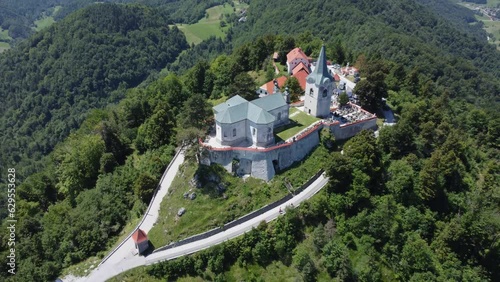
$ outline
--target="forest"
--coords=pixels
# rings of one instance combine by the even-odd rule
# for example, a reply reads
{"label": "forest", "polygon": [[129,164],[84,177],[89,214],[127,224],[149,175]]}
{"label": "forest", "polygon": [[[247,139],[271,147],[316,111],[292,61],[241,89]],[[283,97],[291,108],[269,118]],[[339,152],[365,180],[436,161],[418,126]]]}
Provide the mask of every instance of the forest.
{"label": "forest", "polygon": [[[2,0],[0,3],[0,28],[7,31],[9,36],[13,39],[12,45],[25,39],[34,33],[34,22],[44,16],[51,16],[57,21],[61,20],[73,12],[98,2],[103,3],[113,3],[122,4],[139,3],[147,6],[159,8],[164,16],[167,16],[170,22],[183,23],[193,23],[202,18],[205,14],[205,9],[228,2],[228,0],[204,0],[206,1],[192,0],[185,1],[179,0],[143,0],[139,1],[133,0],[106,0],[102,1],[86,0],[45,0],[41,1],[37,0]],[[56,6],[59,9],[55,10]]]}
{"label": "forest", "polygon": [[[377,138],[368,130],[334,147],[322,148],[331,151],[323,163],[330,180],[327,188],[299,208],[291,210],[274,222],[263,224],[245,236],[191,256],[132,271],[152,280],[173,280],[184,277],[218,281],[241,279],[267,281],[277,278],[266,276],[266,268],[277,267],[305,281],[393,281],[491,281],[500,276],[500,167],[499,161],[500,119],[498,108],[500,54],[484,40],[481,28],[462,24],[471,19],[471,13],[443,0],[441,10],[424,0],[330,1],[294,1],[293,9],[289,9],[290,1],[251,0],[246,23],[233,26],[225,41],[213,38],[189,49],[182,33],[166,26],[167,16],[161,9],[135,5],[94,5],[71,14],[46,30],[35,34],[0,56],[1,129],[1,163],[16,167],[22,177],[17,190],[17,255],[21,257],[16,276],[7,276],[7,265],[0,266],[2,278],[8,281],[53,281],[63,269],[93,256],[101,257],[111,248],[126,225],[142,215],[162,173],[173,155],[175,147],[204,135],[211,122],[210,102],[238,93],[251,99],[255,85],[247,72],[268,69],[270,55],[275,51],[283,55],[298,45],[313,58],[324,42],[329,60],[343,64],[348,62],[360,67],[365,82],[358,87],[365,107],[380,113],[380,97],[384,95],[399,119],[395,126],[381,128]],[[4,258],[7,253],[6,228],[2,227],[0,253]],[[164,77],[151,73],[167,66],[171,73]],[[195,160],[194,149],[187,156]]]}

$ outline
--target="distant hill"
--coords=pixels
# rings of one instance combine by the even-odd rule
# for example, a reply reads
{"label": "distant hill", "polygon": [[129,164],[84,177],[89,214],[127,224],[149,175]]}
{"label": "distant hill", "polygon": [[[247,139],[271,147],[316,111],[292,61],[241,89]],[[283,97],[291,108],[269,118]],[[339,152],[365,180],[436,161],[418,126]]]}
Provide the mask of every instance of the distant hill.
{"label": "distant hill", "polygon": [[[328,42],[338,42],[346,51],[347,59],[353,63],[359,54],[364,54],[368,57],[377,57],[403,64],[408,71],[414,68],[427,79],[439,81],[453,89],[453,94],[471,99],[481,96],[487,100],[497,95],[500,90],[497,78],[500,77],[500,53],[487,43],[484,31],[474,25],[473,13],[449,1],[405,0],[393,0],[321,1],[297,0],[292,2],[284,0],[269,1],[263,0],[253,0],[249,9],[246,23],[236,26],[231,33],[236,45],[251,41],[257,37],[267,34],[286,34],[295,35],[308,31]],[[444,76],[445,72],[450,73],[458,72],[471,74],[464,76],[457,73],[454,80],[450,80],[450,76]]]}
{"label": "distant hill", "polygon": [[[137,3],[153,7],[162,7],[164,15],[168,15],[172,22],[183,23],[194,23],[205,16],[205,9],[230,1],[226,0],[208,0],[204,1],[188,0],[107,0],[100,1],[90,0],[45,0],[41,1],[37,0],[2,0],[0,3],[0,28],[8,32],[14,43],[26,38],[30,35],[34,33],[35,22],[48,15],[58,21],[77,10],[96,3],[118,3],[122,4],[133,3]],[[59,8],[54,12],[55,7]]]}
{"label": "distant hill", "polygon": [[126,88],[138,85],[153,71],[162,69],[168,63],[173,62],[181,51],[189,47],[182,32],[175,28],[169,29],[166,23],[166,18],[156,10],[142,6],[130,6],[111,4],[100,4],[87,7],[69,16],[45,30],[34,35],[15,48],[0,55],[0,115],[1,149],[0,164],[5,165],[17,165],[22,176],[22,170],[29,171],[33,164],[52,149],[55,144],[67,136],[71,130],[78,127],[85,117],[89,109],[102,107],[121,98]]}

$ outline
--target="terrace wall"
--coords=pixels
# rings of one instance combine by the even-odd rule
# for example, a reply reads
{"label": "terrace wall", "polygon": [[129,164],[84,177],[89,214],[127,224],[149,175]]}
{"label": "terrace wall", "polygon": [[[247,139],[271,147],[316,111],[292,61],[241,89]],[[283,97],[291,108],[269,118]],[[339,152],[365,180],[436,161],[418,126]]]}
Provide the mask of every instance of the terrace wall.
{"label": "terrace wall", "polygon": [[295,162],[300,161],[306,157],[320,142],[319,132],[323,127],[328,127],[337,140],[347,139],[353,136],[362,130],[367,129],[376,130],[376,117],[373,118],[348,124],[341,125],[337,122],[327,122],[323,121],[318,123],[296,136],[295,141],[286,142],[266,148],[258,148],[238,147],[220,148],[212,147],[200,141],[200,145],[208,151],[208,159],[203,159],[201,163],[218,164],[224,166],[227,171],[233,172],[233,160],[237,160],[238,165],[236,169],[236,174],[249,174],[254,177],[268,181],[274,177],[276,170],[280,170],[288,168]]}

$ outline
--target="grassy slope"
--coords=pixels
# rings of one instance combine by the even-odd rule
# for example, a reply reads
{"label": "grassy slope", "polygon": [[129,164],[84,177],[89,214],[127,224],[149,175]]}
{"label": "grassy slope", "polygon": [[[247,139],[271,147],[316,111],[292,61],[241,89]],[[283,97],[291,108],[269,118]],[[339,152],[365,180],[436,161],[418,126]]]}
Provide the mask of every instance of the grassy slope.
{"label": "grassy slope", "polygon": [[[269,183],[249,177],[245,182],[243,179],[234,177],[223,171],[222,176],[222,182],[228,184],[225,192],[226,200],[216,193],[213,184],[200,188],[191,188],[188,182],[193,178],[195,171],[195,165],[189,163],[182,166],[181,170],[174,180],[167,196],[161,204],[159,220],[148,235],[152,244],[157,248],[167,244],[171,241],[182,239],[214,228],[244,215],[252,211],[277,200],[286,195],[288,191],[284,184],[286,178],[296,189],[321,168],[322,160],[329,155],[323,147],[317,147],[306,160],[275,176]],[[183,198],[183,194],[191,189],[198,195],[194,201]],[[186,213],[179,219],[176,214],[180,207],[186,208]]]}
{"label": "grassy slope", "polygon": [[39,31],[43,29],[48,27],[54,23],[55,23],[54,17],[53,16],[63,7],[61,6],[55,6],[50,15],[46,15],[45,12],[43,13],[42,17],[34,22],[35,25],[34,30]]}
{"label": "grassy slope", "polygon": [[[184,25],[177,25],[179,29],[185,33],[187,40],[189,44],[197,44],[206,39],[213,36],[224,38],[226,32],[229,28],[229,26],[222,28],[220,26],[221,19],[223,16],[223,14],[228,14],[234,13],[232,6],[227,4],[213,7],[206,10],[208,14],[208,18],[204,18],[194,24]],[[236,10],[237,12],[246,6],[242,3],[241,5],[238,1],[234,1]]]}
{"label": "grassy slope", "polygon": [[[269,184],[264,184],[253,188],[253,194],[257,195],[266,190],[266,186],[270,186],[285,189],[283,183],[285,177],[297,188],[321,168],[329,154],[327,150],[322,146],[318,146],[305,160],[278,174],[273,179]],[[276,261],[265,267],[255,265],[239,266],[236,264],[231,267],[229,271],[225,273],[225,278],[229,281],[255,281],[251,278],[257,279],[257,281],[297,281],[300,276],[294,267],[283,265],[280,261]],[[130,282],[135,281],[163,281],[148,275],[146,271],[147,267],[139,267],[123,273],[109,280],[110,281]],[[164,214],[164,207],[168,207],[171,203],[168,199],[171,199],[177,193],[173,192],[170,196],[163,201],[160,213],[160,219]],[[173,185],[177,182],[187,182],[189,178],[187,174],[187,169],[183,168],[184,172],[181,176],[177,175]],[[238,197],[244,198],[248,191],[248,187],[238,187],[236,190]],[[177,280],[182,282],[193,281],[205,281],[200,277],[184,277]],[[312,241],[309,235],[306,235],[306,240],[299,245],[306,248],[311,248]],[[211,207],[211,208],[203,211],[212,216],[220,216],[215,211],[220,207]],[[165,226],[156,225],[149,233],[149,238],[152,242],[153,230],[161,231]],[[318,276],[318,281],[332,281],[329,277],[323,273]],[[196,200],[200,199],[200,192],[193,204],[201,204]],[[187,213],[180,219],[185,219],[190,211],[187,207]],[[182,198],[180,202],[188,202]],[[226,207],[225,202],[220,202]],[[240,181],[236,178],[230,177],[238,181]],[[209,217],[206,214],[202,217]],[[156,243],[154,247],[159,247]],[[174,207],[173,210],[178,211]],[[267,201],[272,203],[272,200]],[[264,205],[264,203],[259,204]]]}
{"label": "grassy slope", "polygon": [[0,53],[6,50],[10,48],[9,42],[8,44],[7,42],[13,39],[8,35],[8,30],[3,30],[0,26]]}

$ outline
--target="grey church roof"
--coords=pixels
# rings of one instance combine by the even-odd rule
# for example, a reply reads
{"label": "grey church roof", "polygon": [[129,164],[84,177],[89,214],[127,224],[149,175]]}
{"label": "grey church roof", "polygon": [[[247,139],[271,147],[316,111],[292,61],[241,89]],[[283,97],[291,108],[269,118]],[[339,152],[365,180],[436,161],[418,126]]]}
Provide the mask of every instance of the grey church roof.
{"label": "grey church roof", "polygon": [[248,103],[248,101],[238,95],[236,95],[234,96],[222,103],[217,105],[214,107],[213,108],[216,113],[221,112],[231,107],[244,103]]}
{"label": "grey church roof", "polygon": [[275,122],[275,117],[267,112],[267,110],[253,103],[263,98],[261,98],[250,102],[237,95],[214,107],[213,107],[215,114],[215,118],[217,122],[228,124],[235,123],[247,119],[257,124],[267,124]]}
{"label": "grey church roof", "polygon": [[333,78],[331,75],[328,71],[326,60],[325,50],[325,46],[323,45],[320,52],[318,59],[316,63],[315,69],[307,76],[306,81],[309,83],[315,83],[316,85],[320,85],[328,79],[333,82]]}

